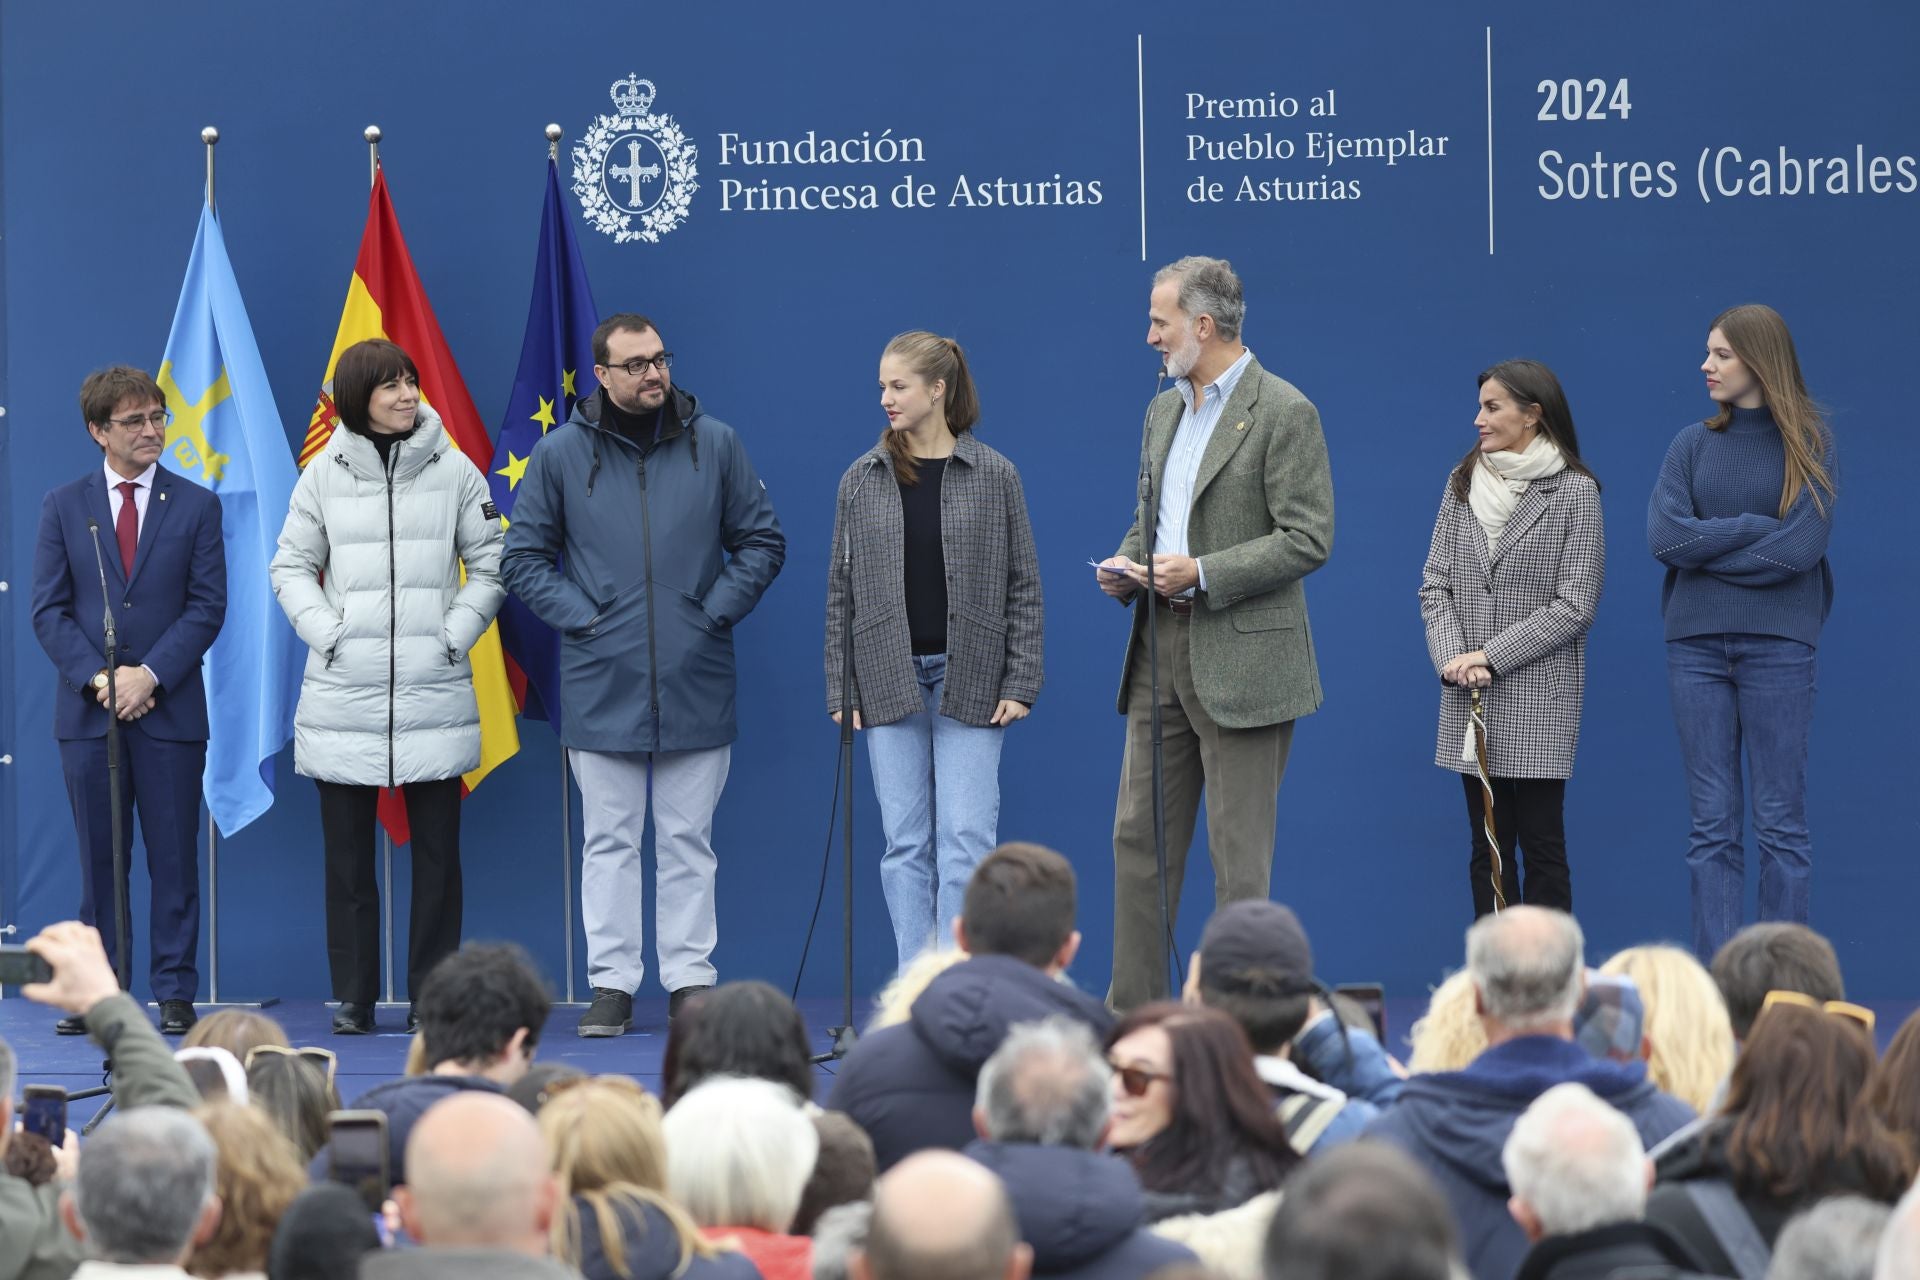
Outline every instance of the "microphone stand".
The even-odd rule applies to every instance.
[[[130,924],[127,888],[127,854],[124,842],[121,767],[121,728],[117,708],[117,630],[108,595],[97,520],[89,518],[88,525],[96,556],[96,564],[102,596],[107,685],[107,740],[112,866],[116,979],[123,990],[130,990]]]
[[[1145,609],[1151,698],[1150,702],[1151,776],[1154,845],[1160,929],[1171,970],[1170,992],[1178,992],[1183,982],[1169,907],[1168,858],[1165,815],[1163,728],[1157,625],[1158,607],[1154,555],[1157,542],[1158,499],[1153,479],[1150,446],[1152,407],[1164,387],[1166,372],[1164,362],[1157,377],[1154,396],[1143,416],[1139,492],[1142,505],[1143,550],[1147,574]]]
[[[840,701],[839,771],[843,779],[843,878],[842,889],[843,917],[842,958],[843,998],[843,1024],[828,1029],[833,1047],[810,1060],[815,1065],[844,1058],[852,1049],[856,1040],[853,1011],[854,723],[852,692],[854,681],[853,642],[855,607],[851,557],[851,503],[865,479],[864,472],[842,513],[843,540],[841,566],[845,584],[846,603],[842,641],[842,693]]]

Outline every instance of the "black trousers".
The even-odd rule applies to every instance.
[[[1496,834],[1502,852],[1504,893],[1508,905],[1527,903],[1572,912],[1572,898],[1563,819],[1565,779],[1512,779],[1492,778]],[[1483,792],[1478,774],[1461,774],[1472,833],[1470,872],[1475,918],[1493,912],[1490,850],[1483,828]],[[1525,859],[1524,897],[1519,866]]]
[[[317,781],[325,858],[325,895],[327,946],[334,999],[372,1005],[378,999],[381,956],[380,890],[375,848],[379,788]],[[420,984],[435,963],[458,948],[461,939],[463,891],[459,852],[461,780],[457,778],[406,784],[403,788],[411,833],[412,889],[409,919],[407,990],[409,1002],[417,998]]]

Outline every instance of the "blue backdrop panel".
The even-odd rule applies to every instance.
[[[1920,273],[1912,238],[1920,103],[1906,88],[1920,41],[1920,11],[1894,0],[1826,7],[1755,0],[1736,23],[1681,23],[1650,2],[1593,10],[1514,3],[1213,6],[1206,30],[1148,4],[976,4],[964,16],[876,4],[687,6],[628,11],[489,3],[202,4],[191,15],[111,0],[0,9],[7,408],[0,457],[6,495],[2,751],[13,797],[0,837],[19,853],[0,911],[27,928],[72,912],[78,884],[50,725],[52,677],[27,625],[24,590],[41,493],[98,461],[74,412],[74,388],[93,366],[158,361],[199,209],[202,124],[218,124],[221,218],[291,441],[303,433],[365,217],[367,123],[383,126],[386,170],[417,266],[486,420],[506,403],[526,312],[549,119],[566,128],[563,170],[629,72],[647,79],[693,153],[686,216],[654,242],[621,243],[577,222],[598,304],[653,314],[678,357],[674,377],[741,430],[791,539],[787,568],[737,635],[742,733],[720,816],[722,974],[790,979],[820,871],[836,737],[822,706],[821,617],[835,477],[879,432],[873,370],[887,337],[917,326],[955,335],[970,351],[985,407],[980,433],[1024,470],[1049,601],[1047,690],[1006,744],[1002,833],[1060,847],[1082,872],[1083,982],[1102,989],[1110,950],[1110,826],[1122,728],[1112,709],[1126,616],[1096,593],[1085,560],[1112,552],[1130,516],[1140,417],[1154,381],[1143,316],[1152,268],[1189,252],[1231,257],[1249,287],[1248,343],[1322,409],[1338,493],[1334,556],[1308,587],[1328,703],[1299,729],[1282,797],[1275,888],[1311,926],[1324,975],[1416,989],[1459,960],[1467,834],[1457,782],[1431,764],[1436,697],[1413,594],[1445,473],[1472,441],[1474,374],[1509,355],[1544,359],[1565,381],[1607,511],[1610,575],[1591,642],[1586,731],[1567,804],[1577,902],[1595,951],[1686,931],[1685,800],[1670,713],[1644,502],[1672,433],[1709,410],[1696,369],[1710,317],[1733,302],[1762,299],[1786,314],[1841,440],[1843,488],[1832,548],[1839,596],[1823,640],[1811,780],[1817,871],[1814,912],[1863,994],[1912,994],[1899,903],[1915,901],[1916,674],[1894,656],[1920,623],[1905,487],[1920,458],[1900,415]],[[279,803],[220,849],[223,995],[325,993],[315,795],[282,756]],[[560,764],[550,732],[523,725],[524,750],[467,801],[468,933],[522,940],[558,975],[562,953]],[[858,982],[872,989],[892,961],[877,883],[878,825],[859,760]],[[806,989],[835,990],[838,894],[829,891]],[[1196,850],[1181,941],[1189,946],[1210,902],[1205,854]],[[660,210],[669,173],[643,179],[643,204]]]

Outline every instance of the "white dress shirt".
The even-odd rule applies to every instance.
[[[151,496],[152,486],[157,470],[157,461],[133,479],[136,517],[136,546],[139,534],[144,532],[144,524]],[[109,530],[116,529],[124,497],[118,486],[129,481],[114,470],[110,462],[102,460],[107,485],[110,511]],[[139,665],[158,686],[158,679],[148,665],[144,663]]]
[[[130,482],[136,486],[134,493],[136,508],[137,529],[142,533],[151,495],[152,486],[157,470],[157,461]],[[102,460],[107,485],[110,510],[109,528],[116,528],[124,498],[117,486],[129,481],[114,470],[110,463]]]
[[[1155,553],[1189,556],[1188,527],[1198,471],[1209,440],[1222,415],[1224,407],[1253,356],[1249,348],[1215,380],[1199,389],[1198,398],[1190,378],[1179,378],[1176,385],[1186,405],[1169,448],[1161,482],[1155,546]],[[1200,589],[1206,589],[1204,566],[1196,560]]]

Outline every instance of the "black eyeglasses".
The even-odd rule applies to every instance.
[[[671,367],[675,354],[667,350],[651,358],[636,358],[621,364],[604,367],[621,369],[631,377],[641,377],[649,367],[659,370],[665,370]]]
[[[1136,1067],[1124,1066],[1109,1061],[1110,1067],[1127,1095],[1131,1097],[1140,1097],[1145,1095],[1156,1081],[1166,1080],[1170,1078],[1167,1074]]]
[[[169,410],[162,409],[143,415],[138,415],[122,418],[108,418],[107,422],[124,428],[131,432],[138,432],[144,428],[154,429],[163,428],[171,423],[173,416]]]

